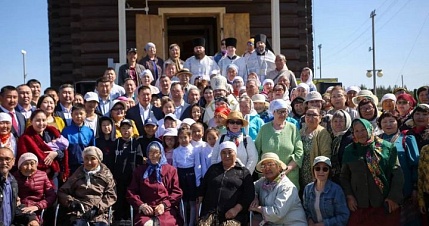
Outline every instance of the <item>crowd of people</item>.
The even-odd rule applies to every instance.
[[[180,47],[176,44],[169,45],[169,58],[164,60],[158,57],[154,43],[147,43],[144,50],[148,54],[139,60],[136,47],[127,50],[127,63],[120,67],[117,74],[114,68],[107,68],[95,84],[94,91],[78,94],[72,84],[62,84],[58,90],[50,87],[42,90],[42,84],[34,79],[16,87],[7,85],[0,89],[0,225],[49,225],[49,219],[40,217],[43,209],[48,215],[57,202],[65,212],[63,225],[131,225],[131,218],[135,225],[247,225],[253,212],[252,222],[261,225],[373,225],[425,225],[429,203],[429,86],[421,86],[413,95],[404,88],[398,88],[378,99],[370,90],[362,90],[357,86],[342,87],[338,85],[319,92],[313,81],[312,69],[306,67],[302,69],[299,84],[293,72],[287,68],[285,55],[273,53],[265,35],[261,34],[248,40],[246,53],[241,56],[236,55],[237,40],[233,37],[222,40],[222,50],[213,57],[205,55],[205,39],[194,39],[194,55],[184,61],[180,58]]]

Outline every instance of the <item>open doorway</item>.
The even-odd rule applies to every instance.
[[[213,17],[166,17],[166,44],[167,48],[170,44],[174,43],[178,44],[181,48],[181,58],[186,59],[191,56],[193,56],[193,45],[192,40],[196,38],[203,37],[206,39],[206,44],[205,48],[206,55],[212,56],[220,49],[218,37],[218,18],[211,16]]]

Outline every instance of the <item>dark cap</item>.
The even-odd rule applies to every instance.
[[[125,119],[121,121],[120,126],[121,127],[124,125],[128,125],[132,127],[133,126],[132,121],[128,119]]]
[[[157,126],[157,123],[150,118],[149,118],[145,120],[144,125],[144,126],[148,125],[152,125]]]
[[[225,41],[226,47],[231,46],[236,47],[237,41],[237,39],[233,38],[226,38]]]
[[[264,34],[260,34],[256,35],[254,39],[254,43],[256,44],[260,41],[264,43],[267,43],[267,36]]]
[[[128,48],[127,50],[127,54],[131,52],[137,53],[137,49],[135,48]]]
[[[205,39],[203,38],[197,38],[193,40],[193,45],[194,47],[201,46],[205,47]]]
[[[224,102],[228,104],[229,104],[227,98],[222,96],[215,98],[215,103],[220,102]]]

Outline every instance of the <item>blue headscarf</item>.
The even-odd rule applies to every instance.
[[[146,152],[146,156],[149,156],[149,151],[151,147],[156,146],[160,151],[161,157],[158,163],[154,164],[153,164],[148,157],[147,161],[148,167],[144,173],[143,175],[143,179],[144,179],[148,178],[155,170],[156,174],[157,182],[160,183],[162,183],[161,174],[161,166],[165,164],[167,164],[167,160],[165,156],[164,149],[161,143],[157,141],[152,141],[148,146]]]

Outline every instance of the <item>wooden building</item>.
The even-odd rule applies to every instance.
[[[181,47],[183,60],[192,54],[192,47],[191,40],[196,37],[203,37],[207,38],[206,49],[207,55],[214,55],[220,48],[220,39],[228,37],[234,37],[238,38],[237,53],[242,55],[248,38],[257,34],[265,33],[271,41],[271,0],[232,0],[224,1],[192,0],[148,0],[148,14],[143,10],[146,6],[145,0],[126,0],[126,47],[137,47],[140,59],[144,55],[143,46],[150,40],[157,45],[158,56],[168,58],[167,49],[169,44],[178,43]],[[48,5],[50,48],[51,85],[57,87],[66,82],[72,83],[85,80],[94,80],[102,75],[106,67],[108,58],[113,58],[115,62],[120,62],[119,45],[119,39],[118,0],[48,0]],[[300,69],[306,66],[313,67],[312,11],[310,0],[280,0],[280,41],[281,53],[286,56],[289,69],[299,76]]]

